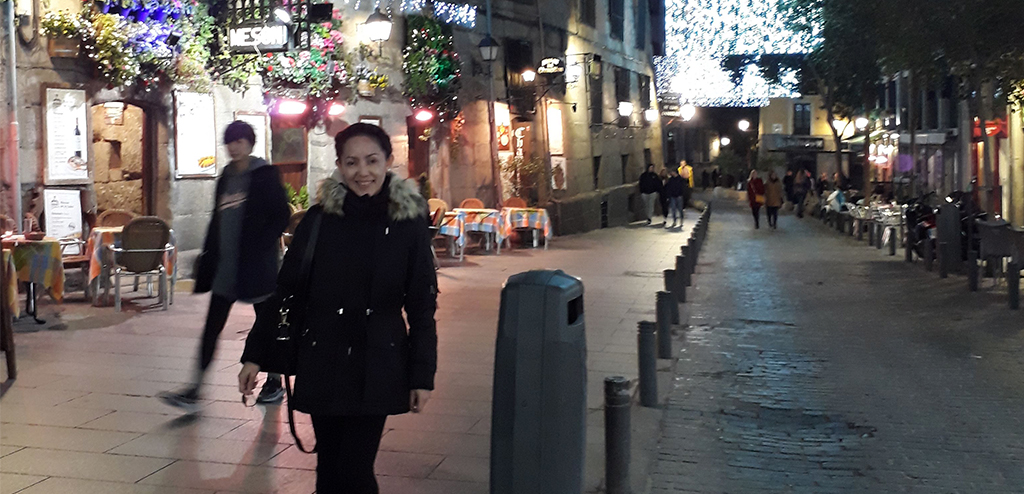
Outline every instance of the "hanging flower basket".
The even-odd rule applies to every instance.
[[[71,38],[61,37],[55,37],[48,40],[48,52],[50,57],[59,58],[77,58],[80,53],[80,40]]]
[[[357,91],[359,96],[366,97],[373,97],[375,94],[375,88],[371,84],[369,79],[359,79],[357,83]]]

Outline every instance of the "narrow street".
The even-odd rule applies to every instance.
[[[1020,492],[1024,487],[1024,432],[1019,411],[1024,407],[1024,339],[1020,314],[1006,309],[1005,283],[994,290],[992,279],[983,279],[981,292],[969,293],[964,277],[953,275],[945,280],[903,260],[827,229],[817,219],[782,216],[778,231],[754,230],[748,210],[717,208],[687,307],[691,327],[686,331],[653,475],[653,492],[767,492],[923,492],[962,493]]]

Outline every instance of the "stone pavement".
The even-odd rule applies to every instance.
[[[19,378],[0,401],[0,494],[171,493],[255,492],[310,493],[314,488],[314,457],[300,453],[292,444],[282,406],[243,408],[235,385],[244,333],[254,319],[250,307],[236,307],[224,332],[200,415],[184,418],[153,398],[160,391],[179,387],[188,380],[208,298],[179,292],[170,312],[128,306],[126,313],[69,302],[63,306],[42,306],[52,329],[39,330],[28,321],[17,323]],[[554,239],[550,250],[516,249],[495,255],[470,255],[462,265],[447,259],[439,273],[441,292],[438,311],[439,361],[435,393],[422,414],[389,418],[377,466],[383,493],[487,493],[493,356],[501,285],[512,274],[532,268],[562,269],[583,279],[585,290],[589,381],[586,490],[597,491],[603,474],[602,379],[609,375],[636,376],[636,322],[654,317],[655,292],[662,288],[661,270],[674,266],[674,259],[697,214],[691,211],[686,233],[639,226],[605,230]],[[652,450],[661,411],[637,410],[634,416],[634,444],[641,444],[646,430]],[[299,414],[300,432],[309,438],[308,417]],[[635,472],[643,472],[644,455],[634,454]],[[634,481],[642,483],[646,476],[636,474]]]
[[[993,290],[990,278],[979,293],[968,293],[964,277],[953,276],[944,280],[914,264],[839,235],[816,220],[782,216],[779,231],[754,230],[748,210],[717,205],[686,309],[691,326],[685,331],[652,477],[652,492],[750,493],[771,492],[912,492],[963,493],[1024,492],[1024,432],[1020,411],[1024,406],[1024,328],[1019,313],[1007,310],[1005,286]]]

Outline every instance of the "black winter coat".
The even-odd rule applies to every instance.
[[[279,275],[278,297],[294,292],[314,219],[323,216],[310,272],[306,324],[309,332],[299,340],[293,406],[304,413],[330,415],[388,415],[409,412],[410,389],[433,390],[436,365],[437,339],[434,316],[437,290],[425,204],[414,182],[389,176],[381,193],[373,198],[357,197],[334,177],[325,180],[318,195],[319,205],[312,207],[298,227]],[[248,337],[241,361],[260,364],[278,333],[277,324],[279,303],[267,303]]]
[[[241,300],[251,300],[274,293],[279,264],[280,238],[287,225],[290,214],[287,197],[281,181],[280,173],[275,166],[269,165],[252,169],[240,236],[239,263],[235,295]],[[219,238],[220,216],[217,210],[217,198],[221,195],[224,185],[223,174],[217,182],[212,218],[208,228],[203,250],[196,266],[194,291],[199,294],[211,291],[219,260]]]
[[[677,197],[683,197],[687,186],[686,180],[677,174],[669,178],[665,184],[664,191],[665,196],[670,198]]]
[[[653,172],[644,172],[639,178],[639,191],[643,194],[650,194],[660,192],[662,188],[662,182],[659,176]]]

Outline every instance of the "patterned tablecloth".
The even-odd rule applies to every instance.
[[[512,231],[517,228],[538,230],[542,232],[546,240],[550,239],[552,235],[552,230],[550,218],[546,209],[528,208],[512,208],[506,207],[501,210],[501,239],[503,240],[511,235]]]
[[[18,282],[33,283],[44,287],[55,301],[62,302],[64,293],[64,276],[63,263],[60,244],[58,240],[49,238],[39,241],[28,240],[21,236],[13,236],[3,240],[3,249],[10,249],[13,262],[18,275]]]
[[[6,272],[11,274],[4,280],[2,289],[6,291],[7,308],[15,319],[20,318],[20,309],[18,303],[18,279],[14,274],[17,270],[13,260],[12,251],[5,248],[2,252],[2,264],[5,266]]]
[[[460,248],[464,248],[466,241],[466,232],[481,232],[499,235],[498,241],[502,240],[501,233],[500,211],[492,209],[461,209],[457,208],[447,213],[440,227],[440,234],[453,237]]]
[[[90,253],[89,284],[94,283],[103,273],[104,264],[110,266],[112,253],[109,249],[109,245],[119,246],[123,227],[94,227],[91,232],[86,247],[86,252]],[[164,255],[164,266],[169,278],[174,276],[177,258],[177,248]],[[176,240],[172,230],[169,242],[170,246],[176,246]]]

